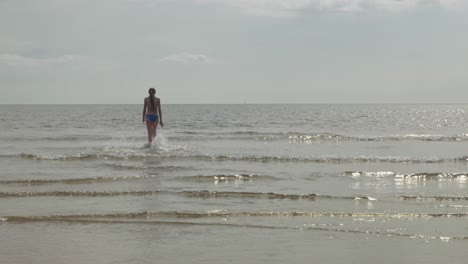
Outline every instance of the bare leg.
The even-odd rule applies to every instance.
[[[158,122],[153,122],[152,125],[151,129],[152,129],[152,135],[153,141],[156,137],[157,131]]]
[[[148,137],[148,142],[151,143],[152,143],[153,138],[152,127],[152,122],[147,119],[146,118],[146,122]]]

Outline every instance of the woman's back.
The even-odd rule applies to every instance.
[[[143,100],[145,100],[146,108],[147,108],[146,111],[147,114],[153,114],[157,115],[157,107],[160,101],[160,99],[156,97],[154,97],[153,102],[152,104],[151,99],[150,97],[147,97]]]

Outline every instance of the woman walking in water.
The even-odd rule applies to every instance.
[[[156,136],[156,130],[159,122],[162,128],[163,126],[160,98],[155,97],[156,91],[153,87],[148,90],[149,96],[144,99],[143,118],[143,123],[146,121],[147,130],[148,134],[148,140],[151,145]]]

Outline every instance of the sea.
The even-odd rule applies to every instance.
[[[468,253],[468,105],[329,105],[321,104],[303,105],[289,104],[188,105],[162,104],[164,127],[159,128],[155,142],[148,148],[146,127],[142,122],[142,105],[0,105],[0,263],[10,264],[35,263],[143,263],[426,263],[466,263]]]

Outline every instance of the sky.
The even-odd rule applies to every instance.
[[[154,87],[163,104],[304,103],[310,104],[323,103],[468,103],[468,0],[0,0],[0,104],[141,104],[150,87]]]

